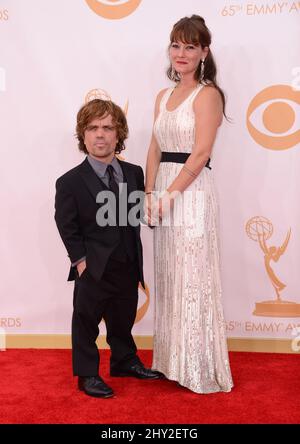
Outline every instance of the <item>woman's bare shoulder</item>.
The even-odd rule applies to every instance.
[[[213,104],[216,106],[221,106],[222,108],[222,98],[219,90],[213,85],[205,85],[197,95],[194,102],[195,107],[200,106],[207,103]]]
[[[161,101],[159,100],[161,100],[163,96],[169,88],[165,88],[161,90],[160,90],[157,95],[156,97],[156,101],[159,102]]]

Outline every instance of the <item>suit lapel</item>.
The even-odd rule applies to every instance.
[[[96,203],[96,198],[99,192],[105,190],[109,190],[106,186],[102,181],[96,174],[86,158],[82,164],[80,166],[79,173],[83,179],[86,185],[93,197]]]
[[[96,201],[97,194],[101,191],[108,189],[101,179],[96,174],[86,158],[82,164],[80,165],[79,172],[85,183],[90,192]],[[129,168],[126,162],[124,162],[118,159],[120,165],[124,176],[124,182],[127,182],[127,189],[128,195],[133,191],[137,191],[137,184],[135,175],[132,168]]]
[[[127,187],[128,195],[133,191],[137,191],[137,187],[136,178],[134,174],[133,169],[128,167],[127,163],[118,159],[118,161],[122,169],[122,170],[124,177],[124,182],[127,182]]]

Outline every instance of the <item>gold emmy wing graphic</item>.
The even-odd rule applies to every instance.
[[[280,293],[286,286],[276,275],[271,266],[272,261],[277,262],[285,252],[288,245],[291,233],[291,229],[288,230],[286,237],[281,246],[267,246],[267,240],[273,235],[273,225],[267,218],[260,216],[255,216],[248,221],[246,225],[246,232],[249,238],[257,242],[264,256],[264,262],[266,270],[276,295],[276,299],[259,302],[255,304],[255,309],[252,315],[275,317],[300,317],[300,304],[282,299]]]
[[[111,99],[110,95],[104,90],[102,89],[92,89],[86,94],[85,99],[85,104],[89,102],[90,101],[97,99],[106,100],[110,101]]]
[[[150,301],[150,293],[149,288],[145,282],[145,290],[139,282],[139,289],[146,295],[146,299],[142,306],[138,308],[135,320],[135,323],[138,323],[145,315],[149,307]],[[106,100],[111,101],[111,97],[105,90],[101,89],[92,89],[86,94],[85,98],[84,103],[87,103],[92,100],[97,99]],[[129,105],[129,101],[127,100],[125,105],[123,109],[124,114],[127,116],[128,109]],[[125,160],[124,156],[118,155],[115,156],[121,160]]]
[[[142,286],[140,282],[138,288],[145,294],[146,298],[145,302],[138,308],[135,320],[135,324],[139,322],[145,315],[149,307],[150,301],[150,293],[148,285],[145,282],[145,290]]]

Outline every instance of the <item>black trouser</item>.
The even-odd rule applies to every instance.
[[[102,319],[105,320],[107,332],[107,341],[111,349],[110,369],[112,369],[139,362],[136,352],[136,346],[131,333],[136,314],[138,299],[138,262],[121,262],[111,259],[107,263],[101,282],[96,282],[86,270],[75,281],[72,326],[72,342],[73,374],[80,376],[97,376],[99,369],[99,352],[95,342],[99,334],[98,326]]]

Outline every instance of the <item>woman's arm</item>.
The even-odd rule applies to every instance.
[[[156,177],[160,162],[161,156],[161,151],[157,142],[157,141],[153,131],[152,136],[150,144],[148,151],[146,167],[146,176],[145,191],[146,193],[154,190]],[[166,90],[166,88],[158,93],[155,104],[154,119],[154,123],[159,113],[159,110],[161,99]]]
[[[199,93],[194,102],[195,124],[195,143],[191,154],[178,175],[170,185],[167,190],[170,194],[175,191],[182,192],[192,183],[205,166],[210,156],[217,132],[217,130],[222,121],[222,108],[223,110],[222,100],[218,90],[213,87],[207,86]]]

